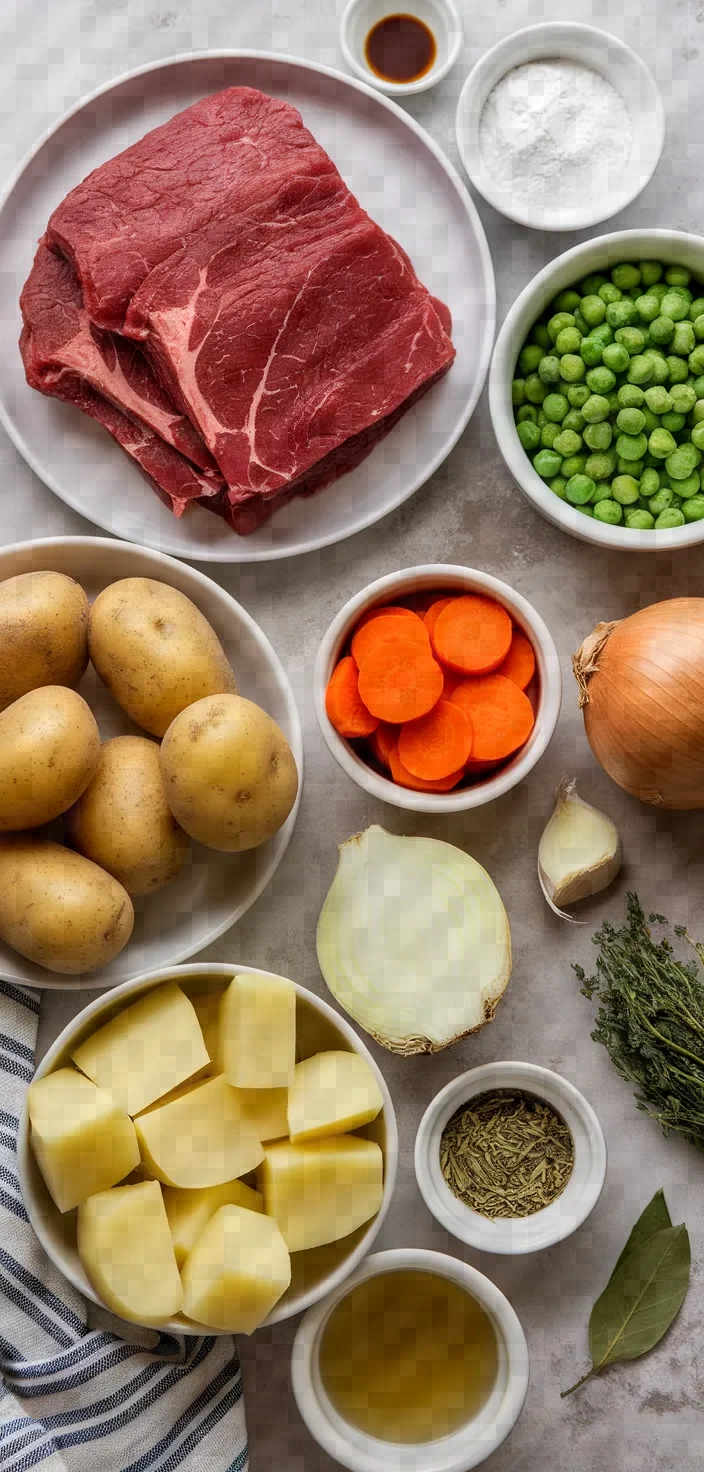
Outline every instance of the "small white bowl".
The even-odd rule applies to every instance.
[[[495,1062],[472,1069],[450,1082],[432,1100],[421,1121],[416,1138],[414,1159],[417,1182],[428,1209],[448,1232],[471,1247],[496,1254],[519,1255],[549,1247],[571,1235],[588,1217],[600,1197],[605,1178],[607,1158],[604,1136],[596,1114],[582,1094],[561,1075],[540,1066],[518,1062]],[[570,1129],[574,1143],[574,1167],[564,1192],[549,1206],[529,1217],[491,1220],[471,1210],[453,1194],[445,1182],[440,1166],[440,1143],[443,1129],[456,1110],[473,1097],[493,1089],[521,1089],[544,1100],[555,1108]]]
[[[538,24],[509,35],[483,55],[470,74],[461,92],[456,115],[457,147],[472,184],[496,210],[520,224],[547,231],[582,230],[598,223],[623,209],[635,199],[652,177],[661,155],[665,133],[664,111],[658,87],[643,61],[619,38],[588,25],[559,21]],[[580,63],[601,74],[623,98],[633,122],[633,139],[630,157],[621,180],[613,180],[611,189],[597,192],[572,209],[561,206],[558,198],[546,207],[541,200],[527,202],[508,190],[500,189],[481,155],[479,137],[481,116],[489,94],[508,72],[526,63],[558,58]]]
[[[386,1251],[370,1256],[343,1286],[306,1314],[293,1342],[291,1369],[293,1391],[300,1413],[310,1432],[327,1453],[352,1472],[421,1472],[469,1472],[494,1452],[514,1427],[524,1404],[529,1374],[528,1350],[521,1324],[510,1303],[494,1284],[474,1268],[452,1257],[432,1251],[407,1248]],[[373,1276],[401,1270],[417,1270],[442,1275],[461,1286],[480,1303],[490,1317],[498,1340],[499,1366],[496,1386],[484,1408],[455,1433],[433,1441],[416,1444],[395,1444],[369,1436],[343,1419],[331,1403],[321,1381],[319,1358],[322,1335],[331,1313],[351,1289]]]
[[[530,330],[554,297],[587,275],[631,259],[655,259],[684,265],[704,279],[704,237],[685,232],[657,229],[617,231],[583,242],[554,259],[527,284],[508,313],[496,340],[489,377],[489,405],[494,433],[504,461],[518,487],[547,520],[582,541],[620,551],[650,552],[673,551],[704,542],[704,520],[669,530],[633,531],[621,525],[611,526],[588,517],[557,497],[536,472],[518,437],[513,411],[511,388],[518,356]]]
[[[427,90],[444,78],[457,60],[463,37],[462,22],[452,0],[414,0],[410,8],[392,4],[387,0],[349,0],[340,24],[340,44],[346,63],[355,74],[368,84],[389,95],[398,98]],[[368,64],[365,54],[365,42],[370,31],[381,19],[400,14],[408,14],[425,23],[433,34],[436,44],[436,58],[428,72],[416,80],[403,83],[389,81],[377,75]]]
[[[386,575],[365,588],[346,603],[331,624],[321,642],[314,671],[314,704],[319,725],[330,752],[346,774],[370,795],[404,810],[434,814],[459,812],[484,805],[504,794],[524,779],[544,753],[554,733],[560,710],[562,688],[559,659],[554,642],[544,621],[528,601],[502,581],[477,570],[445,564],[428,564]],[[392,603],[399,598],[435,588],[442,597],[443,592],[484,593],[507,609],[514,623],[525,631],[535,651],[539,696],[534,728],[525,746],[494,775],[465,789],[447,793],[417,792],[401,787],[374,771],[358,754],[350,742],[338,734],[326,714],[325,697],[329,678],[361,615],[371,607]]]
[[[300,1059],[322,1050],[352,1051],[363,1057],[374,1074],[384,1100],[381,1114],[370,1124],[355,1132],[377,1141],[384,1155],[384,1189],[382,1203],[377,1215],[341,1241],[292,1255],[292,1284],[265,1320],[267,1326],[287,1319],[316,1303],[323,1295],[338,1287],[363,1259],[378,1234],[390,1206],[396,1176],[398,1153],[398,1138],[393,1104],[386,1082],[371,1053],[347,1021],[309,990],[294,982],[297,994],[296,1029]],[[68,1064],[71,1054],[78,1044],[137,998],[172,980],[179,984],[190,997],[212,989],[222,991],[235,973],[272,974],[240,963],[203,963],[157,971],[137,978],[96,999],[72,1019],[43,1058],[34,1076],[40,1078]],[[78,1291],[97,1304],[102,1304],[81,1264],[76,1245],[76,1211],[60,1214],[48,1192],[31,1147],[27,1104],[25,1100],[18,1131],[18,1172],[23,1200],[35,1232],[50,1259]],[[162,1326],[166,1332],[182,1334],[221,1334],[220,1330],[197,1325],[180,1314]]]

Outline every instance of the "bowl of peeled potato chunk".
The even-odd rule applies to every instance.
[[[154,972],[125,983],[93,1002],[74,1018],[44,1057],[28,1090],[18,1140],[20,1187],[31,1222],[48,1255],[80,1292],[125,1320],[182,1333],[247,1333],[299,1313],[337,1286],[368,1252],[390,1205],[397,1165],[397,1133],[390,1093],[372,1056],[348,1023],[314,994],[287,978],[233,964],[204,962]]]

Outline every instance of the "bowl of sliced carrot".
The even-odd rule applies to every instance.
[[[558,655],[549,630],[536,610],[507,584],[487,574],[457,566],[438,564],[408,569],[377,580],[351,599],[340,611],[323,638],[316,663],[314,691],[317,718],[326,743],[342,769],[371,795],[404,809],[433,813],[449,813],[480,806],[498,797],[520,782],[542,756],[553,734],[560,710],[561,680]]]

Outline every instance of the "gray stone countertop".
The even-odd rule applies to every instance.
[[[314,944],[317,915],[335,871],[337,844],[371,822],[451,840],[475,856],[491,873],[509,910],[515,962],[510,986],[491,1027],[433,1058],[405,1060],[374,1050],[395,1098],[401,1145],[399,1182],[379,1246],[424,1245],[465,1258],[495,1280],[514,1305],[527,1333],[532,1379],[523,1415],[509,1439],[487,1465],[500,1472],[679,1472],[701,1466],[704,1382],[704,1163],[695,1150],[670,1137],[635,1108],[630,1089],[617,1077],[604,1051],[589,1039],[593,1008],[581,995],[570,962],[591,963],[591,934],[602,914],[621,917],[627,889],[636,887],[644,901],[704,937],[702,815],[651,811],[620,792],[596,766],[584,737],[569,656],[598,620],[620,617],[660,597],[704,593],[703,552],[621,556],[581,544],[541,520],[512,484],[497,451],[484,398],[458,446],[433,479],[396,513],[341,545],[287,562],[205,569],[242,601],[270,637],[292,678],[304,720],[307,770],[300,816],[290,848],[271,886],[234,930],[202,954],[282,971],[324,995]],[[496,803],[452,820],[414,817],[370,800],[337,769],[320,738],[312,708],[311,673],[320,637],[342,602],[382,573],[429,560],[462,563],[502,577],[534,603],[553,631],[563,664],[564,700],[558,731],[547,754],[522,785]],[[450,1078],[473,1064],[500,1058],[522,1058],[558,1069],[582,1089],[597,1109],[609,1146],[606,1188],[589,1222],[565,1243],[532,1258],[502,1259],[470,1252],[435,1226],[416,1189],[412,1164],[414,1133],[427,1102]],[[257,5],[192,0],[6,0],[0,16],[0,173],[7,174],[48,123],[93,86],[145,60],[209,46],[248,46],[303,55],[340,67],[335,0],[258,0]],[[507,0],[479,9],[461,0],[467,38],[460,61],[445,83],[407,104],[414,115],[455,159],[453,120],[457,95],[471,63],[501,36],[542,17],[590,21],[624,37],[655,71],[664,96],[668,130],[664,156],[653,181],[632,207],[597,231],[648,224],[704,232],[704,2],[697,0],[563,0],[553,7]],[[587,1317],[639,1212],[658,1186],[664,1186],[672,1216],[690,1227],[694,1262],[689,1296],[670,1335],[648,1359],[613,1369],[564,1403],[558,1393],[587,1367]],[[561,774],[576,774],[582,795],[610,812],[624,838],[625,866],[615,887],[587,908],[585,927],[567,927],[546,910],[534,872],[537,844]],[[288,1362],[295,1320],[241,1341],[253,1472],[333,1472],[334,1465],[307,1436],[289,1391]],[[95,530],[50,494],[0,435],[0,543]],[[519,291],[543,264],[579,238],[544,235],[511,225],[478,200],[496,269],[500,320]],[[88,998],[70,991],[43,995],[41,1047]]]

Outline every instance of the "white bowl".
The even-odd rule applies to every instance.
[[[314,704],[319,725],[330,752],[346,774],[370,795],[402,809],[433,814],[459,812],[491,802],[521,782],[544,753],[554,733],[560,710],[562,688],[559,660],[554,641],[544,621],[528,601],[502,581],[477,570],[446,564],[429,564],[400,571],[378,579],[348,601],[330,625],[321,642],[314,671]],[[445,592],[484,593],[505,607],[515,624],[524,630],[534,648],[539,688],[539,699],[533,731],[524,747],[495,774],[468,788],[446,793],[413,792],[378,774],[334,728],[325,709],[325,693],[330,676],[361,615],[371,607],[392,603],[399,598],[430,589],[438,589],[439,598]]]
[[[672,230],[644,229],[614,232],[583,242],[556,258],[529,282],[513,305],[499,333],[492,358],[489,385],[489,403],[493,429],[503,458],[516,484],[547,520],[583,541],[623,551],[669,551],[691,546],[704,541],[704,520],[673,529],[657,531],[633,531],[621,525],[613,527],[586,516],[556,496],[536,472],[518,437],[510,393],[518,355],[531,328],[549,303],[558,294],[588,274],[630,259],[656,259],[684,265],[704,278],[704,237]]]
[[[380,1229],[390,1204],[396,1178],[398,1141],[394,1110],[388,1087],[373,1057],[349,1023],[320,998],[297,983],[297,1045],[299,1059],[330,1049],[354,1052],[363,1057],[374,1074],[384,1100],[382,1112],[375,1121],[355,1133],[377,1141],[384,1154],[384,1195],[377,1215],[341,1241],[292,1255],[292,1284],[264,1322],[269,1325],[291,1317],[339,1286],[362,1260]],[[72,1019],[43,1058],[34,1076],[38,1079],[69,1063],[73,1049],[125,1006],[167,981],[175,981],[190,995],[212,989],[222,990],[235,973],[272,974],[238,963],[203,963],[156,971],[136,978],[93,1002]],[[74,1287],[98,1305],[101,1301],[85,1274],[76,1247],[76,1210],[60,1215],[48,1193],[31,1148],[27,1105],[25,1100],[18,1131],[18,1171],[23,1200],[35,1232],[47,1254]],[[163,1326],[167,1332],[197,1334],[223,1332],[196,1325],[180,1314]]]
[[[421,1472],[467,1472],[491,1455],[511,1431],[521,1412],[527,1391],[529,1368],[527,1343],[517,1315],[501,1291],[475,1268],[447,1255],[427,1250],[406,1248],[373,1254],[342,1287],[307,1313],[294,1339],[291,1368],[293,1392],[301,1415],[312,1435],[330,1456],[353,1472]],[[393,1444],[370,1436],[344,1421],[329,1400],[320,1378],[319,1357],[322,1336],[330,1314],[351,1289],[373,1276],[401,1270],[417,1270],[441,1275],[460,1285],[479,1302],[489,1316],[497,1336],[499,1359],[497,1383],[487,1403],[464,1427],[449,1436],[419,1444]]]
[[[453,1080],[433,1098],[421,1121],[416,1138],[414,1161],[418,1186],[431,1213],[446,1230],[471,1247],[497,1254],[518,1255],[549,1247],[569,1236],[584,1222],[597,1203],[604,1184],[607,1160],[604,1136],[596,1114],[582,1094],[562,1076],[546,1068],[522,1062],[495,1062],[472,1069]],[[570,1129],[574,1143],[574,1167],[564,1192],[549,1206],[526,1218],[491,1220],[471,1210],[453,1194],[445,1182],[440,1166],[440,1143],[443,1129],[456,1110],[475,1095],[499,1088],[520,1089],[540,1097],[556,1109]]]
[[[163,890],[135,900],[135,927],[127,947],[108,965],[79,976],[61,976],[31,962],[0,941],[0,978],[40,987],[80,989],[112,986],[146,970],[176,963],[203,949],[240,919],[266,887],[284,855],[296,822],[300,792],[287,822],[264,846],[242,854],[223,854],[194,843],[183,871]],[[300,722],[291,687],[280,661],[265,635],[242,606],[207,576],[159,552],[101,537],[66,537],[27,542],[0,549],[0,581],[32,570],[54,570],[76,578],[92,600],[109,583],[127,577],[145,577],[161,581],[188,595],[214,627],[237,675],[240,693],[264,707],[279,724],[290,744],[302,782],[303,746]],[[90,665],[79,688],[95,713],[103,740],[126,733],[145,734],[124,714]]]
[[[399,7],[388,0],[349,0],[340,24],[340,44],[347,65],[366,83],[391,96],[400,98],[427,90],[444,78],[457,60],[463,37],[462,22],[452,0],[415,0],[410,11],[402,11],[425,23],[431,31],[436,41],[436,57],[428,72],[416,80],[402,83],[385,80],[370,67],[365,57],[365,43],[370,30],[383,18],[400,14]]]
[[[661,97],[653,77],[640,58],[622,40],[592,26],[560,21],[537,24],[508,36],[483,55],[470,74],[461,92],[456,115],[456,136],[459,153],[473,185],[496,210],[520,224],[548,231],[580,230],[595,225],[628,206],[646,186],[659,163],[665,136],[664,112]],[[580,63],[594,69],[610,82],[626,103],[633,122],[633,139],[630,157],[621,179],[611,180],[611,188],[600,189],[578,206],[566,209],[556,200],[546,206],[541,200],[526,202],[511,191],[500,188],[482,156],[479,143],[480,119],[489,94],[508,72],[525,63],[559,58]]]

